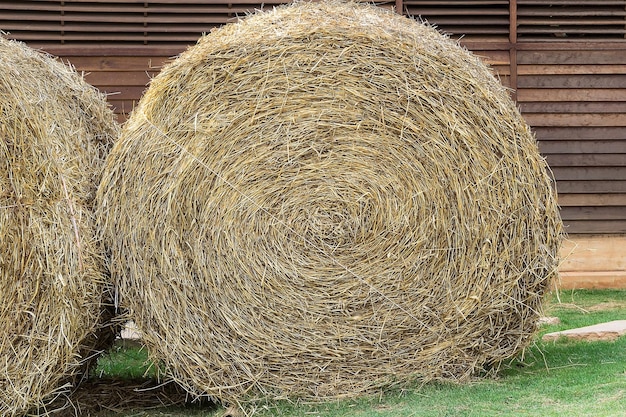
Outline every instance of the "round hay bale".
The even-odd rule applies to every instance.
[[[347,397],[414,380],[463,380],[516,354],[532,340],[545,291],[556,272],[561,223],[551,182],[534,138],[508,94],[480,60],[432,28],[373,6],[333,2],[295,4],[255,15],[213,31],[162,70],[150,86],[110,154],[98,193],[99,221],[112,254],[113,273],[121,295],[155,359],[162,361],[172,376],[195,394],[207,394],[227,403],[286,397],[305,400]]]
[[[56,398],[55,408],[64,406],[57,398],[70,390],[76,378],[85,370],[87,360],[98,347],[106,346],[108,334],[103,333],[105,284],[108,280],[101,248],[96,243],[93,203],[104,159],[119,130],[102,94],[85,83],[74,70],[22,44],[0,37],[0,295],[2,299],[0,315],[0,416],[18,416],[38,407],[43,409]]]

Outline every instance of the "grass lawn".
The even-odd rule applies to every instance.
[[[467,384],[431,384],[383,393],[379,396],[327,404],[305,405],[282,403],[259,407],[254,415],[261,417],[278,416],[327,417],[400,417],[453,416],[457,417],[536,416],[548,417],[581,416],[626,416],[626,336],[612,342],[573,342],[562,340],[555,342],[544,342],[539,338],[544,333],[626,318],[626,290],[620,291],[567,291],[552,297],[547,313],[560,319],[562,323],[543,327],[535,343],[519,357],[504,365],[496,378],[475,381]],[[101,359],[97,371],[97,375],[131,378],[141,376],[145,370],[145,352],[137,347],[118,346],[110,355]],[[226,414],[224,409],[212,405],[129,410],[122,413],[100,412],[97,417],[123,416],[128,417],[220,417]]]

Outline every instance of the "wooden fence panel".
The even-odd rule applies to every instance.
[[[538,138],[540,151],[546,157],[556,181],[563,218],[570,234],[625,233],[626,212],[626,9],[623,2],[602,0],[550,1],[522,0],[391,0],[376,2],[382,7],[393,8],[419,20],[428,21],[463,44],[490,64],[502,84],[512,89],[512,95]],[[264,1],[244,0],[228,3],[211,0],[158,0],[143,2],[124,0],[84,0],[77,2],[54,0],[0,0],[0,29],[36,48],[41,48],[69,62],[85,74],[86,80],[105,92],[120,121],[124,121],[144,92],[150,80],[170,58],[181,52],[204,32],[258,9],[266,9],[289,1],[273,0]]]
[[[542,152],[545,156],[556,180],[561,213],[569,233],[626,233],[626,43],[588,43],[582,44],[571,43],[549,44],[525,43],[517,47],[517,100],[526,119],[535,130]]]

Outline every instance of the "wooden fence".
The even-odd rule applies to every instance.
[[[626,2],[609,0],[549,1],[525,0],[495,1],[475,0],[430,1],[424,0],[379,1],[379,6],[392,8],[414,18],[428,21],[460,41],[491,64],[505,85],[511,87],[513,95],[540,142],[540,150],[547,159],[557,181],[562,216],[570,234],[592,235],[597,234],[626,235]],[[86,73],[86,80],[109,94],[109,101],[122,120],[140,98],[149,80],[169,58],[179,53],[211,28],[233,21],[251,11],[278,5],[281,1],[271,0],[262,3],[246,0],[227,3],[210,0],[161,0],[149,1],[127,0],[86,0],[82,1],[38,0],[0,1],[0,28],[10,36],[60,57]]]

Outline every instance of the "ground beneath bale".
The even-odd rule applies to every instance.
[[[182,407],[188,405],[201,405],[203,409],[210,410],[214,405],[207,400],[195,400],[184,390],[178,385],[172,382],[164,383],[154,380],[134,380],[114,378],[92,378],[82,383],[77,391],[72,394],[71,399],[74,409],[74,416],[94,416],[111,413],[122,413],[134,410],[143,410],[162,409],[166,407]],[[66,416],[73,411],[67,409],[59,412],[59,415]]]

